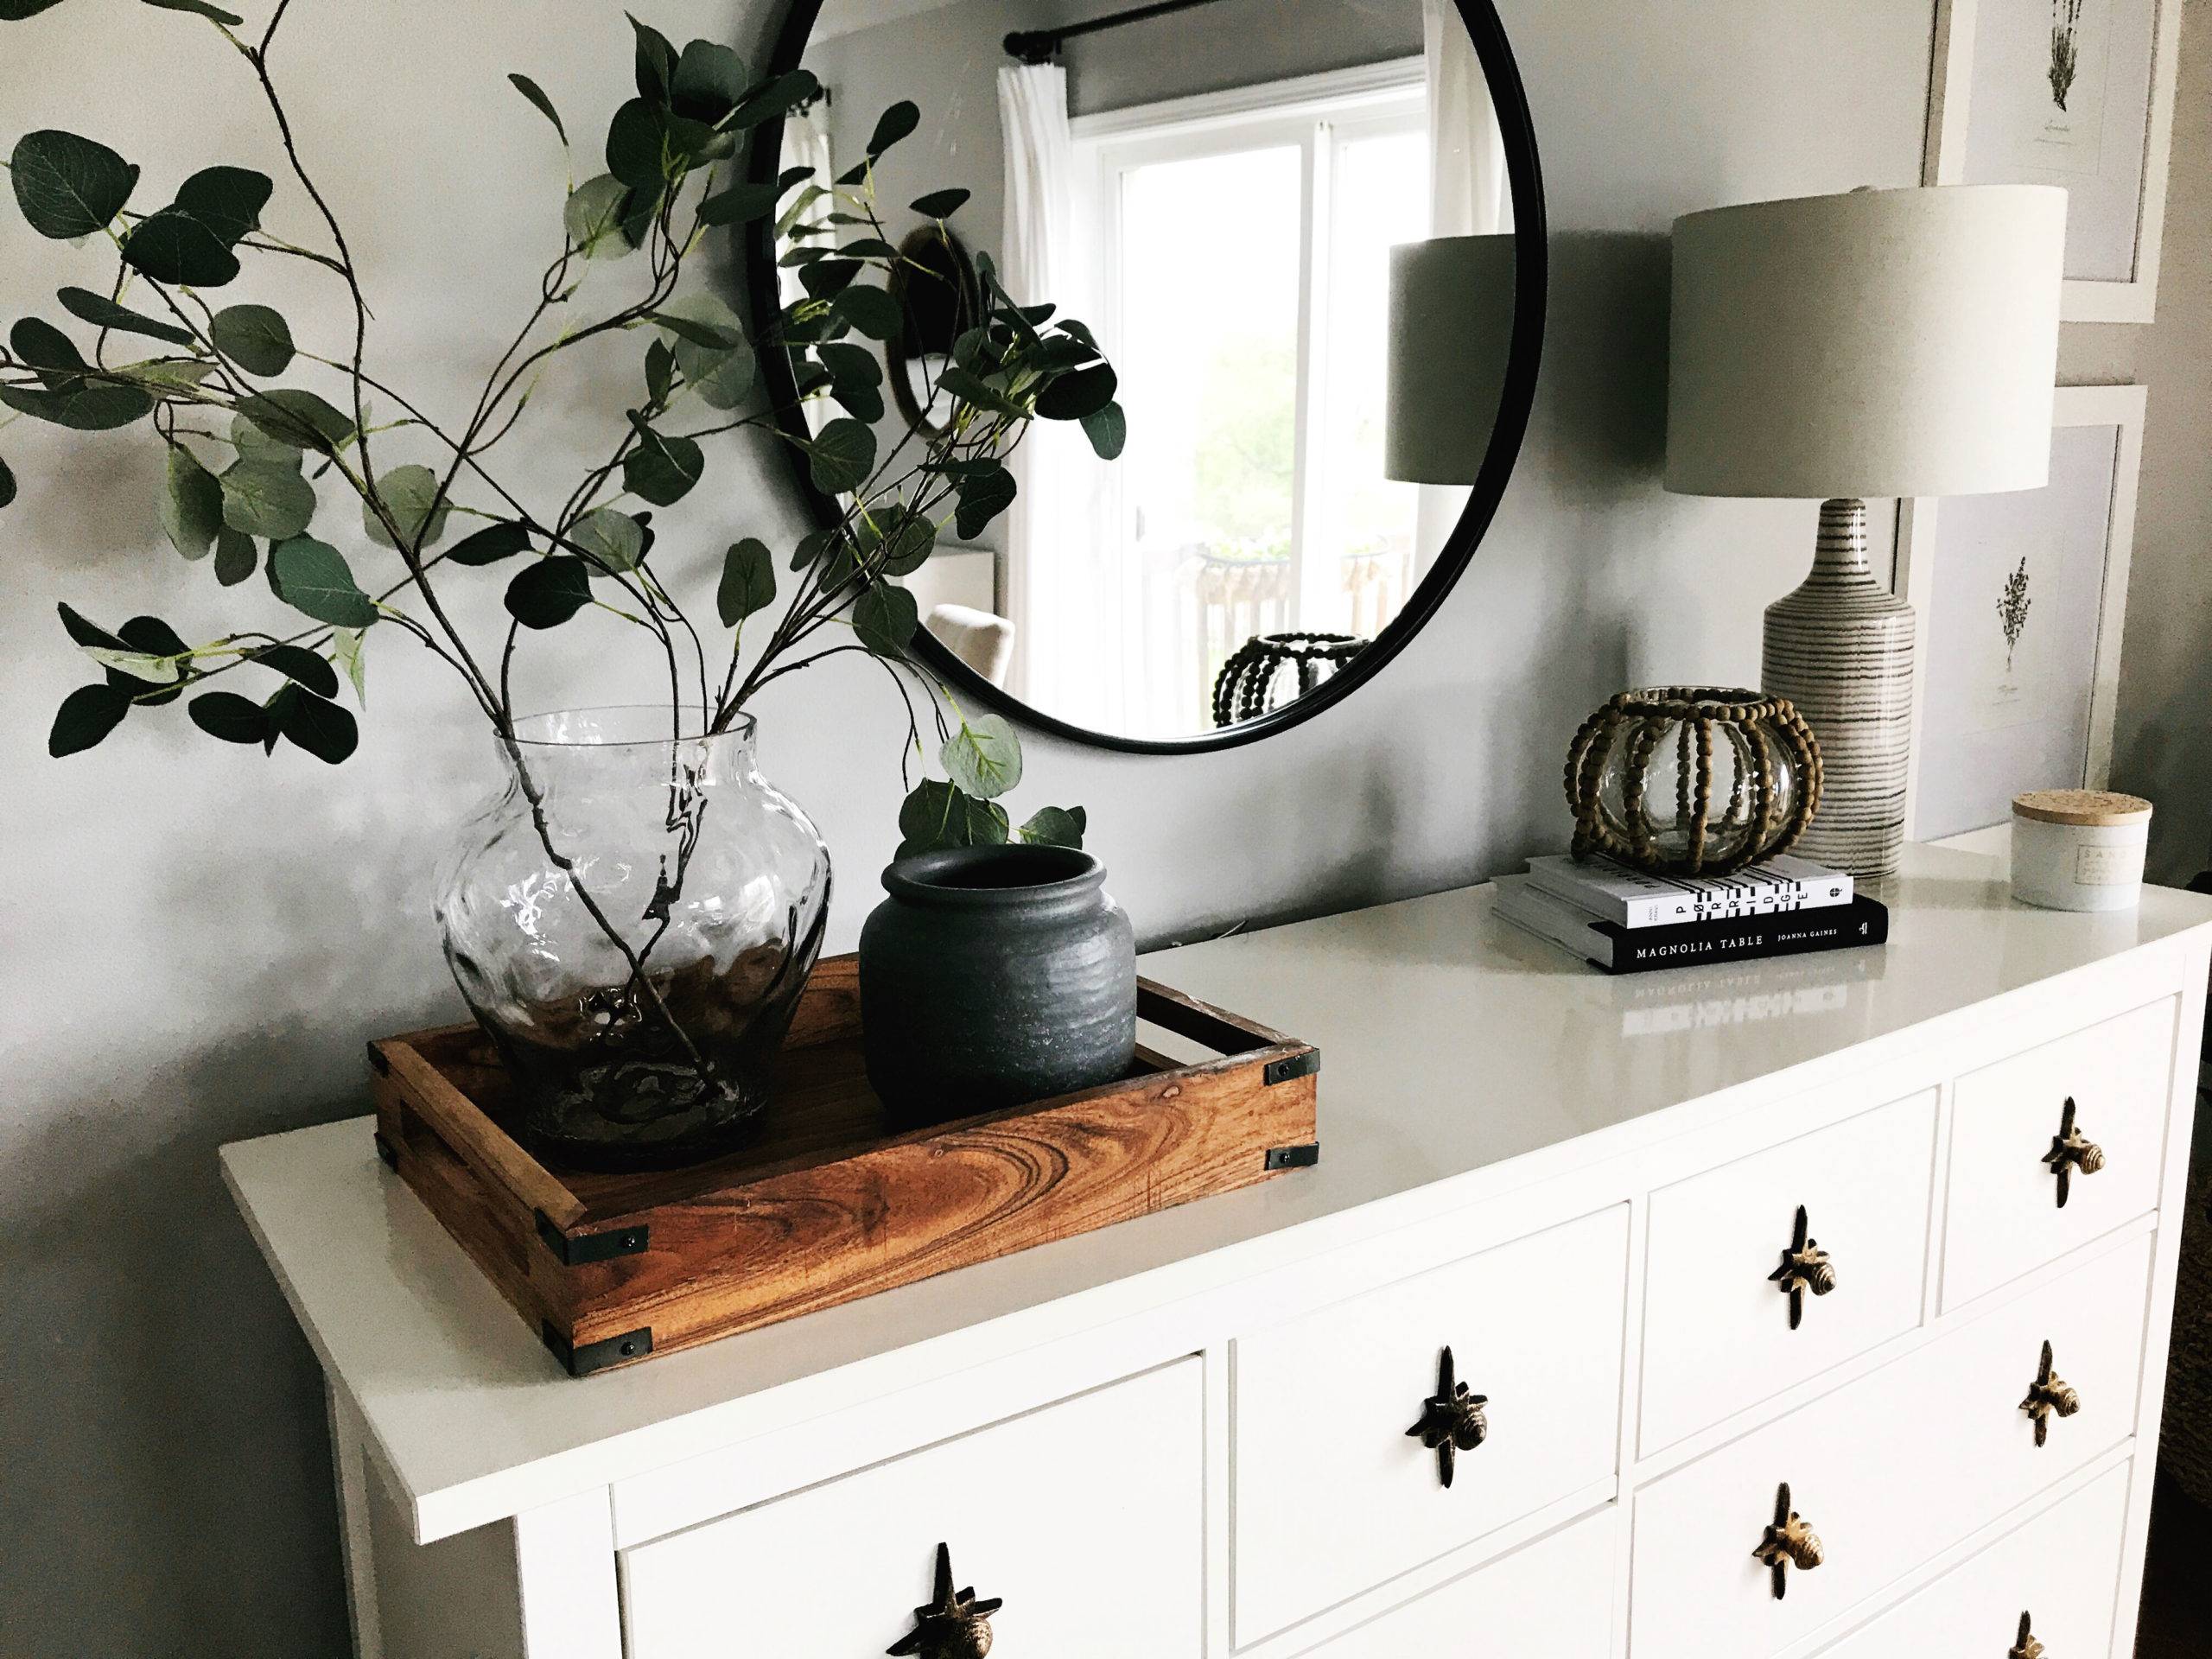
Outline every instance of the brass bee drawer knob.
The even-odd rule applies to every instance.
[[[2033,1420],[2036,1446],[2042,1447],[2047,1441],[2049,1421],[2051,1417],[2069,1418],[2079,1411],[2082,1402],[2078,1391],[2055,1373],[2052,1344],[2047,1340],[2042,1344],[2039,1370],[2019,1408]]]
[[[1834,1290],[1838,1280],[1831,1258],[1808,1234],[1808,1215],[1805,1205],[1797,1207],[1792,1245],[1782,1252],[1781,1264],[1768,1278],[1789,1295],[1790,1326],[1793,1331],[1801,1325],[1806,1292],[1821,1298]]]
[[[1773,1597],[1778,1601],[1786,1598],[1789,1567],[1794,1565],[1802,1571],[1813,1571],[1824,1562],[1824,1547],[1820,1538],[1792,1508],[1790,1487],[1786,1481],[1778,1486],[1774,1520],[1766,1528],[1754,1556],[1770,1569]]]
[[[1436,1392],[1426,1400],[1419,1421],[1405,1432],[1436,1453],[1440,1482],[1446,1490],[1453,1484],[1456,1452],[1478,1449],[1486,1439],[1489,1427],[1485,1412],[1488,1396],[1471,1393],[1466,1382],[1456,1381],[1452,1350],[1447,1345],[1441,1350]]]
[[[2045,1652],[2044,1645],[2031,1633],[2032,1616],[2031,1611],[2024,1611],[2020,1616],[2017,1642],[2006,1655],[2006,1659],[2041,1659]]]
[[[993,1644],[989,1617],[1003,1606],[1003,1599],[976,1599],[973,1588],[954,1590],[948,1545],[940,1541],[937,1551],[934,1585],[930,1602],[914,1610],[915,1628],[885,1651],[891,1656],[917,1656],[918,1659],[985,1659]]]
[[[2070,1096],[2064,1103],[2061,1127],[2043,1161],[2050,1167],[2056,1179],[2056,1205],[2063,1209],[2068,1203],[2073,1171],[2077,1170],[2085,1176],[2093,1175],[2104,1169],[2107,1156],[2101,1147],[2086,1138],[2076,1127],[2076,1103]]]

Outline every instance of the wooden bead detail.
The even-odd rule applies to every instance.
[[[1575,825],[1573,851],[1578,859],[1601,855],[1635,868],[1669,874],[1722,874],[1788,850],[1802,835],[1820,807],[1823,773],[1819,748],[1809,728],[1786,700],[1743,690],[1670,687],[1622,692],[1583,721],[1571,743],[1562,782]],[[1672,743],[1676,771],[1672,825],[1656,823],[1651,810],[1649,768],[1662,743]],[[1717,816],[1713,804],[1717,752],[1730,760],[1728,795]],[[1617,811],[1605,801],[1605,780],[1618,754],[1621,800]],[[1678,849],[1661,846],[1662,830],[1681,842]]]

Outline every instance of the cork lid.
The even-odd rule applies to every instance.
[[[2013,810],[2018,817],[2038,822],[2078,826],[2112,826],[2145,822],[2152,815],[2152,803],[2139,798],[2113,791],[2080,790],[2048,790],[2025,792],[2014,798]]]

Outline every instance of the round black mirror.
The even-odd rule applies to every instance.
[[[964,541],[949,518],[928,560],[903,577],[923,619],[916,653],[960,700],[995,706],[1052,734],[1115,749],[1173,753],[1245,743],[1314,715],[1373,677],[1440,607],[1488,529],[1520,448],[1535,389],[1545,314],[1545,216],[1536,149],[1517,69],[1491,0],[1091,0],[1052,29],[1020,29],[1036,12],[995,0],[793,0],[772,69],[811,72],[823,95],[755,138],[751,177],[866,178],[899,257],[891,285],[899,325],[878,347],[888,407],[861,389],[883,456],[942,435],[950,405],[943,390],[988,283],[1016,306],[1046,301],[1088,324],[1114,370],[1125,436],[1039,420],[1012,463],[1019,493],[1005,513]],[[807,245],[833,248],[842,232],[835,192],[747,230],[755,340],[778,340]],[[819,339],[761,353],[772,397],[787,416],[797,482],[828,528],[844,509],[816,489],[803,444],[833,416],[842,385],[811,357]],[[883,110],[904,99],[919,109],[912,136],[878,156],[871,137]]]

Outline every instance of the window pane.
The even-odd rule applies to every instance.
[[[1143,728],[1182,733],[1207,727],[1211,681],[1228,653],[1252,634],[1294,626],[1295,579],[1290,563],[1295,464],[1302,152],[1289,145],[1135,167],[1122,176],[1121,346],[1116,355],[1131,435],[1122,467],[1132,594],[1142,620],[1128,631],[1130,681],[1151,706],[1131,711]]]

